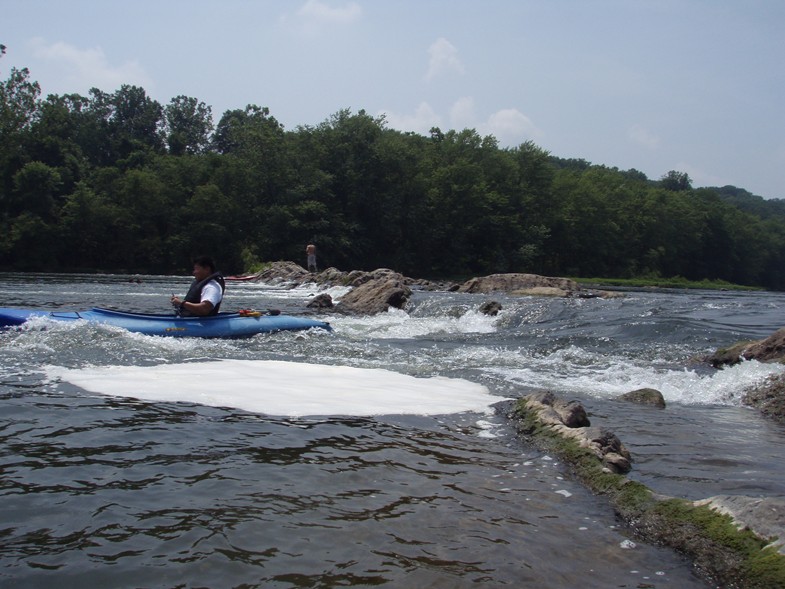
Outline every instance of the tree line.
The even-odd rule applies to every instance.
[[[693,189],[688,175],[674,170],[655,181],[636,170],[624,170],[554,156],[530,141],[513,148],[500,148],[494,136],[481,136],[474,130],[431,130],[428,136],[389,129],[383,117],[343,109],[317,125],[286,130],[267,109],[254,105],[225,112],[214,125],[211,107],[193,97],[177,96],[164,106],[148,96],[143,88],[126,84],[111,94],[93,88],[87,96],[74,94],[42,96],[28,70],[13,68],[0,87],[0,269],[11,271],[79,271],[183,273],[194,254],[212,254],[226,273],[241,272],[264,260],[305,260],[305,244],[317,244],[320,264],[345,269],[392,268],[412,277],[455,278],[502,272],[529,272],[549,275],[595,277],[682,277],[785,289],[785,206],[782,200],[767,201],[735,186]]]

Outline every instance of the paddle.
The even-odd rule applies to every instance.
[[[265,312],[258,311],[250,309],[242,309],[238,311],[239,315],[243,317],[259,317],[264,315],[267,316],[276,316],[281,314],[280,310],[274,309],[269,309]]]

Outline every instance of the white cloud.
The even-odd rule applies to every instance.
[[[94,87],[109,92],[114,91],[124,84],[138,85],[148,90],[155,85],[150,77],[139,63],[132,60],[119,65],[112,65],[100,47],[80,49],[64,42],[48,44],[42,38],[36,38],[31,41],[34,56],[57,67],[59,83],[54,84],[58,88],[47,88],[47,92],[61,93],[76,92],[85,92]]]
[[[449,72],[454,72],[460,74],[464,73],[464,67],[458,56],[458,49],[444,38],[438,38],[428,49],[429,57],[429,66],[425,78],[428,81],[441,74]]]
[[[458,131],[465,129],[474,129],[482,136],[493,135],[503,147],[514,147],[526,141],[538,138],[543,134],[528,117],[515,108],[502,109],[492,114],[484,121],[479,120],[475,113],[475,106],[473,97],[461,97],[453,103],[449,110],[448,122],[449,128],[442,127],[443,118],[426,102],[420,103],[414,114],[410,115],[385,112],[385,118],[391,128],[406,132],[412,131],[426,135],[432,127],[440,127],[444,131],[452,129]]]
[[[660,141],[659,137],[652,133],[641,125],[635,124],[630,127],[628,131],[628,136],[634,143],[650,149],[655,149],[659,147]]]
[[[485,130],[480,133],[484,135],[494,135],[502,146],[515,146],[527,140],[531,140],[541,136],[541,131],[532,123],[531,119],[515,108],[498,110],[490,116],[485,124],[480,127]]]
[[[493,135],[502,146],[515,146],[527,140],[541,136],[541,132],[533,123],[531,119],[516,109],[512,108],[502,109],[493,113],[484,121],[479,120],[475,113],[474,99],[470,97],[462,97],[455,102],[450,110],[450,123],[454,129],[459,130],[473,128],[482,136]]]
[[[297,15],[312,22],[330,24],[346,24],[354,22],[360,18],[362,11],[360,5],[355,2],[350,2],[341,7],[332,7],[328,3],[318,0],[309,0],[298,10]]]
[[[390,128],[397,129],[404,132],[416,132],[424,135],[428,134],[431,128],[441,126],[441,119],[427,102],[422,102],[417,108],[414,114],[410,115],[393,113],[388,111],[383,113]]]
[[[453,128],[461,130],[462,129],[476,127],[476,116],[474,110],[474,101],[472,97],[461,97],[454,103],[450,109],[450,122]]]

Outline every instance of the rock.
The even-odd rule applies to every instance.
[[[576,401],[565,401],[556,397],[550,390],[527,395],[521,400],[530,410],[535,411],[540,422],[547,425],[560,435],[576,440],[580,446],[587,448],[601,460],[605,468],[616,474],[623,474],[631,471],[631,455],[615,434],[605,428],[591,427],[589,419],[582,405]]]
[[[757,360],[763,362],[785,362],[785,328],[781,328],[766,339],[754,343],[743,351],[742,356],[747,360]]]
[[[394,273],[367,281],[356,287],[344,296],[337,307],[340,311],[355,314],[374,314],[385,312],[391,307],[402,309],[411,297],[411,289],[405,285],[402,275]]]
[[[618,474],[625,474],[631,471],[631,463],[629,458],[614,452],[608,452],[603,457],[603,463],[609,471]]]
[[[761,384],[747,391],[742,398],[742,402],[746,405],[755,407],[765,415],[781,423],[785,423],[785,374],[780,374],[769,377]]]
[[[704,359],[715,368],[722,368],[723,366],[736,364],[742,361],[743,359],[742,355],[745,349],[755,342],[749,341],[747,342],[740,342],[735,344],[729,348],[719,349],[713,354]]]
[[[540,287],[553,288],[565,291],[577,291],[581,289],[576,282],[563,278],[546,277],[534,274],[516,273],[496,274],[473,278],[463,284],[458,288],[458,292],[473,293],[488,293],[496,291],[511,292]]]
[[[572,291],[562,289],[562,288],[542,286],[534,286],[536,287],[521,289],[517,289],[510,292],[510,294],[518,296],[530,296],[553,297],[568,297]]]
[[[357,270],[346,272],[330,267],[316,274],[311,273],[298,264],[288,261],[277,261],[269,264],[265,269],[254,276],[256,280],[293,288],[308,283],[315,283],[323,288],[334,286],[347,286],[354,289],[342,298],[341,303],[333,307],[340,311],[359,314],[373,314],[386,311],[390,307],[403,308],[410,298],[412,287],[423,290],[442,290],[448,292],[483,293],[497,291],[534,296],[571,296],[587,298],[601,296],[605,294],[581,290],[579,285],[572,280],[520,273],[498,274],[475,278],[461,284],[449,282],[433,282],[426,280],[416,280],[405,277],[391,269],[381,268],[369,272]],[[492,301],[480,308],[481,312],[494,316],[502,309],[501,304]],[[325,299],[314,299],[307,305],[312,308],[327,308]],[[364,290],[354,292],[368,284],[374,285]]]
[[[568,401],[556,400],[553,405],[554,408],[559,415],[563,424],[569,428],[590,427],[590,421],[584,408],[578,401]]]
[[[497,316],[498,312],[502,310],[502,306],[499,302],[495,301],[489,301],[482,304],[479,309],[480,312],[486,315],[493,316]]]
[[[712,366],[717,367],[735,364],[743,360],[757,360],[761,362],[776,362],[785,363],[785,328],[781,328],[769,337],[762,340],[747,342],[742,342],[735,344],[729,348],[718,350],[706,359]]]
[[[257,274],[257,279],[266,282],[275,283],[279,283],[283,282],[290,283],[292,287],[313,279],[312,275],[304,268],[293,262],[285,261],[280,261],[276,262],[272,262],[269,267]]]
[[[620,400],[626,401],[643,405],[648,405],[660,408],[665,408],[666,404],[663,396],[661,392],[655,389],[649,388],[641,388],[621,395],[617,398]]]
[[[761,498],[721,495],[694,502],[696,506],[706,505],[722,514],[730,516],[739,529],[748,528],[761,538],[779,538],[772,543],[781,554],[785,554],[785,499],[773,497]]]
[[[323,293],[316,296],[307,303],[306,307],[316,309],[326,309],[333,308],[334,306],[332,298],[329,294]]]

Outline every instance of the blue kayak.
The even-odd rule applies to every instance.
[[[226,338],[238,338],[249,337],[261,333],[317,328],[332,331],[330,324],[310,318],[252,311],[243,311],[236,313],[220,313],[214,316],[200,317],[181,317],[172,315],[135,313],[96,308],[84,311],[65,312],[6,308],[0,308],[0,328],[6,328],[20,325],[33,318],[43,318],[56,321],[74,321],[81,320],[119,327],[133,332],[150,335],[177,337]]]

